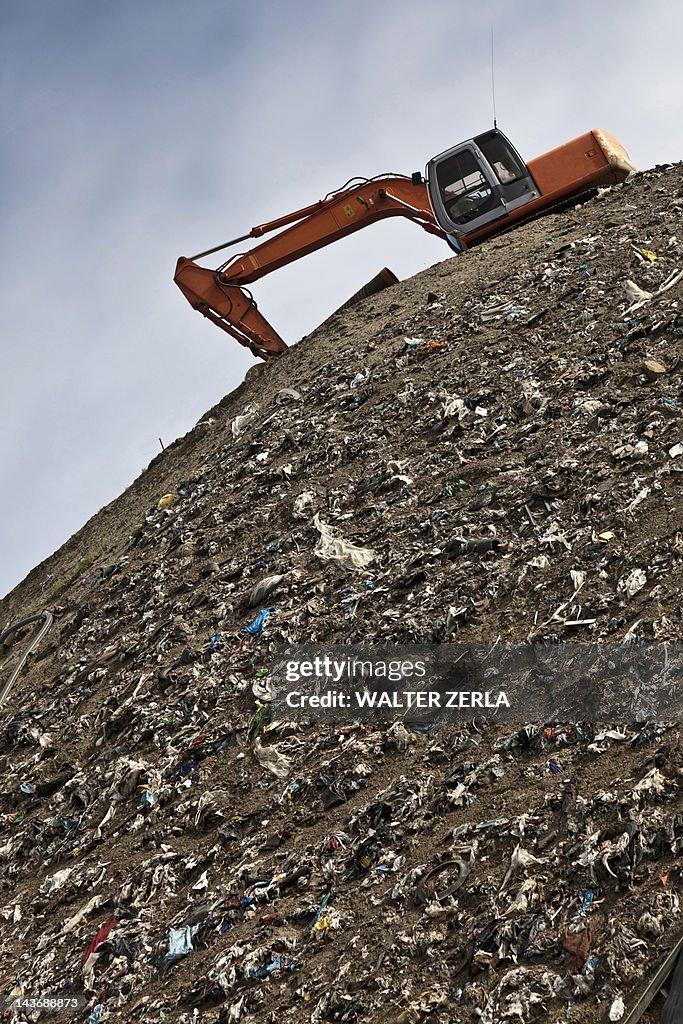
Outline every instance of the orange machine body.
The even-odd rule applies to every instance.
[[[622,181],[635,170],[624,148],[608,133],[595,129],[530,161],[526,165],[540,192],[540,196],[478,232],[466,233],[463,237],[463,248],[470,248],[486,239],[565,201],[596,187],[613,185]]]

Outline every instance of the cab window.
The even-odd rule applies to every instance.
[[[518,181],[525,176],[526,170],[504,139],[496,132],[492,132],[488,135],[477,137],[476,142],[489,163],[501,184],[506,185]]]
[[[476,159],[472,150],[462,150],[441,162],[437,168],[437,179],[442,200],[449,218],[456,223],[464,223],[483,213],[490,206],[493,196],[493,192]]]

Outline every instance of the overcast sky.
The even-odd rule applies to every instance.
[[[0,596],[9,590],[133,480],[164,444],[185,433],[220,398],[239,384],[254,358],[190,307],[172,282],[175,261],[319,198],[353,176],[422,169],[431,156],[487,128],[491,124],[490,29],[495,28],[497,122],[527,159],[596,126],[619,137],[639,168],[683,158],[682,71],[683,7],[676,0],[474,3],[457,0],[349,0],[343,3],[302,0],[115,0],[0,0],[1,184],[0,321],[3,361],[0,377]],[[445,244],[399,219],[373,226],[254,285],[258,305],[289,343],[309,332],[385,264],[403,279],[451,255]]]

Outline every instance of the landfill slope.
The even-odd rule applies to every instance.
[[[622,1019],[683,931],[679,900],[683,847],[681,730],[677,722],[447,725],[433,732],[355,724],[301,726],[270,720],[267,670],[277,643],[659,643],[681,640],[683,560],[681,381],[683,377],[683,165],[638,174],[579,206],[544,217],[341,313],[239,387],[0,603],[0,631],[45,608],[56,616],[51,629],[24,667],[0,712],[0,941],[0,996],[55,994],[80,999],[79,1011],[49,1012],[50,1020],[373,1022],[404,1024],[593,1022]],[[0,653],[1,685],[33,635],[29,627],[11,634]],[[343,541],[334,560],[322,540],[332,532]],[[661,995],[641,1021],[659,1020]]]

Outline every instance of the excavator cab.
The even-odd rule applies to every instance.
[[[540,193],[525,163],[506,137],[495,128],[438,155],[428,163],[425,174],[432,208],[437,221],[446,234],[448,242],[455,251],[463,251],[458,236],[474,232],[539,197]]]

